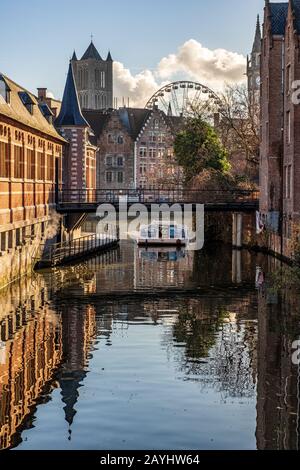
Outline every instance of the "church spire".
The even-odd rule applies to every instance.
[[[77,91],[73,72],[73,68],[71,62],[70,62],[64,93],[60,112],[55,122],[56,127],[71,126],[76,126],[89,127],[89,125],[82,115],[79,103]]]
[[[109,50],[106,61],[113,62],[112,55],[111,57],[111,53]]]
[[[256,28],[255,37],[253,45],[253,49],[252,52],[261,52],[261,42],[262,38],[261,31],[260,20],[259,15],[257,15],[257,19]]]
[[[71,61],[77,61],[77,57],[76,52],[74,49],[73,55]]]

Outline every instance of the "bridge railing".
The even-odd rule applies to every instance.
[[[178,203],[197,203],[201,204],[214,203],[229,203],[256,202],[259,198],[259,192],[251,190],[194,190],[172,189],[153,189],[149,190],[145,189],[97,189],[93,190],[77,189],[75,190],[64,190],[58,194],[58,203],[62,205],[95,204],[99,205],[105,203],[117,204],[121,202],[136,203],[148,204],[155,203],[167,203],[171,204]]]
[[[37,262],[38,267],[55,266],[67,261],[78,258],[81,255],[90,253],[99,249],[108,247],[112,244],[118,241],[118,235],[112,232],[109,232],[104,234],[89,234],[77,239],[61,243],[49,245],[46,249],[42,246],[42,256]]]

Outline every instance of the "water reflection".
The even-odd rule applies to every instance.
[[[37,282],[30,282],[25,280],[9,289],[0,298],[0,325],[1,329],[0,370],[0,448],[7,448],[19,441],[20,437],[16,436],[16,432],[23,423],[25,418],[31,413],[32,407],[38,403],[46,402],[50,396],[52,388],[56,386],[55,382],[51,382],[54,372],[62,360],[62,325],[59,317],[46,301],[47,293],[42,280],[38,278]]]
[[[225,247],[217,246],[197,254],[173,250],[137,250],[134,244],[125,243],[120,249],[78,265],[42,274],[13,286],[0,296],[0,448],[41,449],[165,448],[224,449],[299,449],[299,369],[291,363],[292,344],[300,332],[299,319],[299,298],[297,294],[270,291],[263,282],[258,284],[258,269],[264,273],[262,280],[274,269],[272,260],[245,252],[233,252]],[[163,290],[161,298],[126,297],[119,294],[131,292],[144,293]],[[188,296],[168,296],[163,293],[170,288],[191,288]],[[192,289],[199,290],[194,296]]]

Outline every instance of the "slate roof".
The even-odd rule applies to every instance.
[[[111,57],[111,53],[109,50],[108,55],[106,60],[112,62],[113,62],[112,55]]]
[[[111,114],[107,112],[105,112],[98,110],[83,110],[83,115],[86,120],[89,124],[93,131],[97,140],[100,136],[107,122],[109,121]]]
[[[82,114],[94,132],[96,139],[93,143],[96,144],[104,129],[109,122],[110,119],[113,114],[117,114],[120,120],[134,141],[137,139],[144,125],[151,115],[152,110],[140,108],[125,108],[125,107],[118,110],[100,111],[102,110],[84,110]],[[162,112],[165,120],[174,134],[178,133],[181,130],[184,123],[184,118],[175,116],[169,117]]]
[[[39,107],[44,116],[45,117],[54,116],[54,114],[50,108],[46,103],[42,103],[38,105],[40,106]]]
[[[68,126],[78,126],[89,127],[89,125],[83,116],[81,110],[78,97],[71,61],[69,67],[68,74],[61,107],[60,112],[55,122],[55,126],[59,127]]]
[[[121,108],[119,111],[121,120],[134,140],[136,140],[138,136],[141,131],[143,126],[151,114],[151,110],[147,109],[137,108]]]
[[[299,35],[300,33],[300,0],[293,0],[292,3],[293,10],[295,14],[295,27]]]
[[[271,30],[273,35],[284,35],[285,33],[286,22],[288,11],[288,3],[284,2],[286,3],[269,3],[269,7],[271,24]]]
[[[88,48],[82,57],[81,60],[86,60],[91,59],[102,60],[102,59],[99,53],[94,45],[92,41],[91,42]]]
[[[73,61],[77,61],[77,57],[76,52],[74,49],[73,55],[71,60]]]
[[[0,100],[0,114],[12,119],[32,129],[37,130],[60,141],[65,142],[65,140],[59,135],[54,126],[47,121],[42,112],[39,106],[38,98],[27,90],[14,82],[5,75],[0,74],[0,77],[3,78],[10,92],[10,104],[7,104],[4,100]],[[21,99],[20,94],[23,96],[29,96],[29,101],[33,103],[32,110],[32,115],[27,109]]]

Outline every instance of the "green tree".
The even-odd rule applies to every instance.
[[[187,119],[185,129],[178,134],[175,139],[174,150],[177,163],[183,168],[186,180],[190,181],[204,170],[211,169],[216,171],[222,174],[226,174],[230,169],[227,152],[223,146],[217,134],[211,126],[199,116]]]

